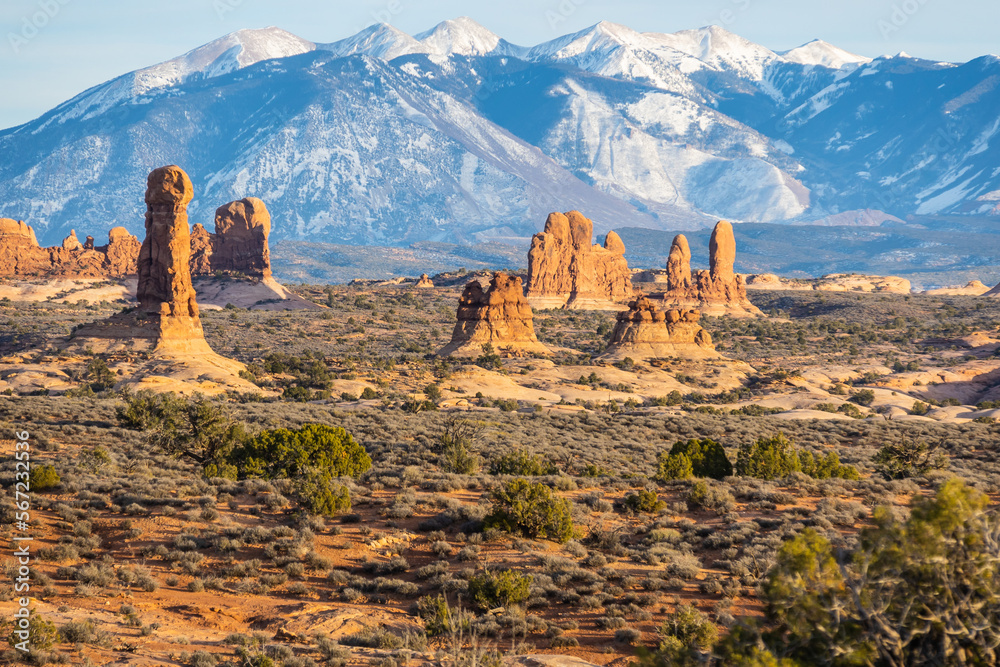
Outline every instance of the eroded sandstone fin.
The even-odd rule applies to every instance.
[[[665,306],[679,308],[696,308],[709,315],[762,316],[761,311],[748,300],[745,277],[734,272],[735,252],[735,238],[732,225],[726,221],[719,221],[713,231],[710,242],[709,270],[692,271],[690,267],[691,253],[686,238],[679,234],[673,241],[667,263],[666,291],[655,296],[662,299]]]
[[[690,287],[692,281],[691,266],[691,251],[686,237],[679,233],[673,240],[666,265],[667,273],[667,283],[668,289],[682,289]]]
[[[548,216],[544,231],[533,236],[528,258],[528,299],[535,307],[548,308],[619,309],[618,304],[633,296],[630,271],[624,255],[626,246],[615,232],[608,232],[604,246],[592,245],[593,223],[577,210],[564,214],[556,212]]]

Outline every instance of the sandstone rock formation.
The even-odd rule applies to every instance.
[[[714,315],[751,316],[762,315],[761,311],[750,303],[746,290],[746,282],[743,276],[734,273],[735,241],[732,225],[726,221],[720,221],[713,231],[710,242],[709,270],[690,271],[691,254],[686,238],[679,234],[673,242],[667,264],[666,290],[660,295],[666,305],[685,308],[696,307],[706,314]]]
[[[550,351],[537,340],[533,329],[531,308],[524,296],[521,279],[502,272],[493,275],[488,288],[484,290],[479,280],[467,283],[459,302],[456,325],[450,343],[439,352],[439,356],[477,356],[482,354],[482,345],[489,342],[497,353],[514,356],[534,353],[547,355]]]
[[[689,289],[692,283],[691,264],[692,256],[688,242],[684,235],[676,235],[670,250],[666,267],[668,284],[681,289]]]
[[[419,288],[432,288],[435,286],[434,283],[426,273],[420,275],[420,279],[414,284],[414,287]]]
[[[83,246],[76,235],[75,230],[71,230],[71,234],[62,241],[62,248],[66,250],[73,251],[83,250]]]
[[[610,358],[630,357],[634,359],[673,357],[702,359],[707,358],[720,358],[709,335],[698,323],[701,314],[696,310],[674,310],[660,311],[648,298],[640,297],[629,303],[629,310],[620,312],[607,349],[603,356]]]
[[[201,223],[196,223],[191,230],[191,254],[189,262],[190,271],[192,276],[201,275],[212,275],[212,262],[213,247],[212,236]]]
[[[263,201],[254,197],[250,197],[224,205],[218,208],[215,215],[215,234],[213,240],[211,263],[212,270],[230,273],[238,273],[253,277],[271,277],[271,271],[268,238],[271,227],[270,215]]]
[[[772,287],[776,288],[782,284],[781,278],[778,275],[769,273],[763,274],[756,274],[748,276],[746,280],[748,287],[752,287],[764,289],[772,288]]]
[[[81,243],[74,229],[58,247],[40,248],[30,226],[16,220],[0,219],[0,277],[79,278],[118,278],[136,274],[140,242],[121,226],[110,230],[108,246],[94,247],[93,237],[88,236],[86,243]],[[256,279],[270,279],[271,274],[268,238],[270,230],[270,217],[264,203],[259,199],[251,197],[224,205],[216,210],[215,233],[210,233],[199,223],[191,231],[190,274],[196,276],[225,274]]]
[[[75,350],[87,349],[112,355],[145,357],[148,361],[136,370],[126,385],[164,391],[216,391],[228,389],[253,390],[254,386],[237,376],[245,365],[213,353],[205,340],[189,268],[191,241],[186,208],[193,195],[193,187],[186,173],[176,165],[155,169],[147,179],[145,227],[146,233],[138,258],[137,308],[79,328],[70,338],[66,349]]]
[[[58,246],[43,248],[38,245],[33,229],[22,221],[0,219],[0,277],[77,278],[118,278],[135,274],[140,243],[122,227],[111,229],[107,246],[94,246],[92,237],[88,236],[86,244],[81,244],[74,231]]]
[[[536,308],[618,309],[617,304],[633,296],[630,272],[624,255],[625,247],[619,236],[613,231],[608,233],[604,246],[592,245],[593,223],[578,211],[571,211],[565,214],[556,212],[549,215],[543,231],[533,237],[528,259],[528,301]]]

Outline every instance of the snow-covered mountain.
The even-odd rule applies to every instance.
[[[1000,123],[995,112],[1000,96],[1000,58],[984,57],[959,66],[901,56],[871,60],[818,40],[780,54],[715,26],[671,34],[643,33],[609,22],[532,47],[515,46],[468,18],[459,18],[412,37],[388,25],[375,25],[339,42],[313,43],[276,28],[235,32],[174,59],[123,76],[84,92],[26,125],[0,132],[0,215],[31,222],[43,243],[57,242],[72,226],[93,232],[119,224],[141,230],[144,176],[152,167],[177,162],[193,177],[197,192],[191,220],[209,224],[216,205],[252,194],[266,200],[273,215],[275,237],[396,246],[426,240],[471,242],[533,234],[549,210],[583,209],[601,230],[629,226],[671,230],[704,227],[720,217],[755,222],[814,220],[857,209],[878,209],[903,219],[908,214],[985,213],[1000,209]]]

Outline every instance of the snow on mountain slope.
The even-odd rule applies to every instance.
[[[442,22],[432,29],[414,36],[426,49],[425,53],[447,56],[454,55],[472,56],[493,55],[521,55],[527,50],[508,43],[492,32],[468,17],[462,17]]]
[[[849,65],[858,65],[871,62],[870,58],[854,54],[821,40],[817,39],[798,47],[778,54],[786,61],[806,65],[820,66],[835,69],[839,69]]]
[[[182,164],[191,174],[200,195],[190,210],[208,224],[215,205],[251,194],[264,197],[275,216],[275,237],[355,243],[403,244],[423,240],[469,240],[500,233],[529,235],[550,210],[584,209],[602,229],[624,226],[683,229],[706,225],[717,217],[774,222],[825,216],[852,209],[878,208],[903,218],[910,213],[989,213],[996,208],[990,194],[1000,190],[1000,127],[994,110],[1000,105],[1000,59],[988,56],[959,66],[902,56],[869,61],[817,40],[781,55],[715,26],[671,34],[643,33],[608,22],[526,49],[514,46],[468,18],[442,23],[415,38],[387,25],[375,25],[341,41],[318,45],[277,29],[239,31],[171,60],[94,87],[24,126],[0,132],[0,216],[28,220],[44,243],[57,242],[71,228],[92,220],[140,231],[143,181],[150,168],[168,163]]]
[[[803,213],[809,205],[808,190],[766,160],[773,151],[766,138],[716,112],[678,96],[652,91],[630,104],[620,102],[571,78],[551,92],[565,96],[569,102],[561,120],[539,146],[571,171],[587,173],[598,188],[655,209],[660,204],[741,220],[772,221],[790,219]]]
[[[425,47],[409,35],[389,25],[382,23],[377,23],[362,30],[358,33],[348,38],[327,44],[318,44],[317,48],[329,51],[339,56],[364,55],[385,60],[390,60],[403,55],[424,52]]]
[[[0,197],[5,209],[33,223],[43,242],[55,242],[83,218],[114,222],[140,233],[145,174],[159,164],[181,163],[193,178],[197,194],[190,208],[191,219],[210,226],[212,213],[219,204],[250,195],[265,198],[272,214],[274,239],[301,238],[364,244],[402,244],[424,240],[471,241],[478,234],[508,227],[528,237],[549,211],[572,205],[582,207],[604,231],[624,219],[655,227],[656,220],[622,200],[593,189],[537,149],[482,118],[475,109],[381,61],[361,56],[342,58],[320,51],[300,57],[295,68],[270,62],[209,81],[199,80],[176,86],[174,95],[154,98],[148,104],[116,108],[101,119],[66,122],[57,152],[38,142],[30,132],[0,135],[0,150],[20,157],[0,166]],[[66,182],[84,186],[67,189]]]
[[[757,81],[763,80],[765,67],[779,57],[773,51],[745,39],[718,26],[714,25],[695,30],[686,30],[675,33],[648,35],[651,39],[695,58],[716,70],[733,72],[742,78]]]
[[[177,58],[130,73],[87,91],[56,108],[52,122],[61,123],[74,118],[88,119],[100,114],[114,106],[151,92],[179,84],[193,77],[212,78],[270,59],[288,57],[315,50],[315,44],[278,28],[270,27],[259,30],[240,30],[197,48]]]

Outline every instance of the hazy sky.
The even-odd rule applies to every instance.
[[[274,25],[316,42],[336,41],[378,21],[388,22],[413,35],[445,19],[468,15],[511,42],[529,46],[607,19],[643,31],[668,32],[716,24],[775,50],[788,49],[817,38],[869,57],[905,51],[913,55],[936,60],[964,61],[988,53],[1000,53],[1000,4],[993,0],[490,0],[325,0],[173,0],[169,3],[131,0],[1,0],[0,23],[3,27],[0,49],[0,129],[26,122],[82,91],[124,73],[172,58],[234,30]]]

